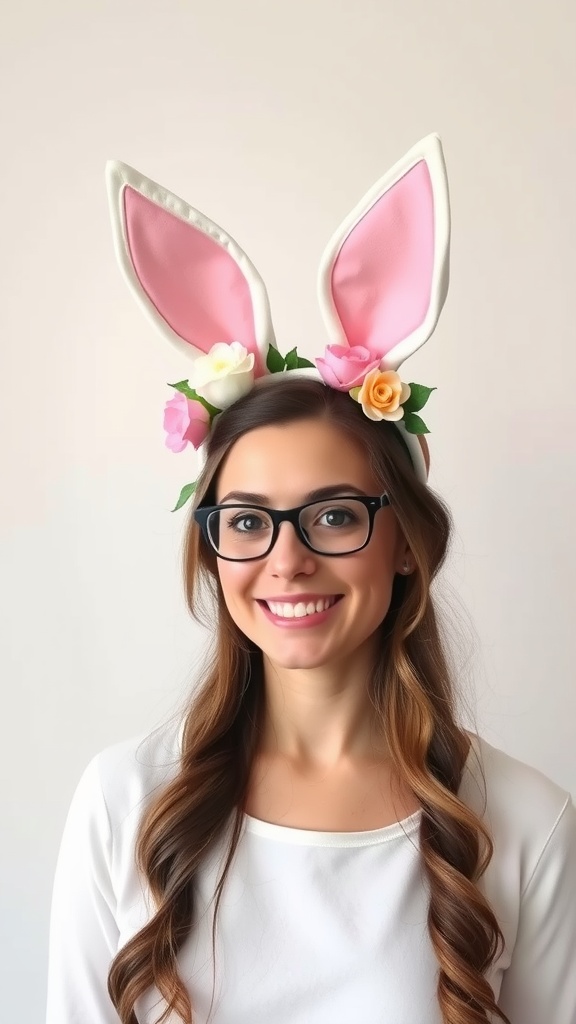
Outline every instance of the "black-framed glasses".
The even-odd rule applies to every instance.
[[[321,555],[340,556],[362,550],[368,543],[372,535],[375,513],[391,503],[386,493],[378,497],[340,496],[312,502],[288,510],[276,510],[264,506],[244,504],[225,504],[199,508],[194,511],[194,518],[201,528],[204,538],[220,558],[232,561],[246,561],[265,557],[272,549],[277,539],[281,523],[286,521],[292,524],[300,541],[309,549]]]

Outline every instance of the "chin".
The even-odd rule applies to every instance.
[[[378,643],[378,629],[365,633],[363,631],[353,636],[336,636],[320,638],[287,636],[284,642],[270,643],[270,637],[259,636],[256,630],[251,630],[251,635],[246,632],[253,644],[261,650],[264,660],[279,670],[313,670],[331,667],[339,670],[345,665],[359,658],[363,660],[374,645]]]
[[[268,649],[262,648],[263,657],[270,665],[285,670],[313,670],[323,668],[329,665],[339,665],[356,652],[340,647],[336,650],[320,649],[319,645],[314,651],[311,644],[307,651],[305,645],[301,643],[297,645],[291,645],[291,649],[278,650],[269,646]]]

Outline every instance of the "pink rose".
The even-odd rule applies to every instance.
[[[210,416],[204,405],[197,401],[188,399],[183,393],[177,392],[165,405],[163,426],[167,434],[165,443],[170,450],[176,453],[183,451],[189,442],[196,450],[208,435],[210,424]]]
[[[362,346],[351,346],[327,345],[324,358],[317,358],[315,362],[322,378],[332,388],[343,391],[347,391],[363,382],[364,378],[368,372],[378,367],[380,363],[380,357],[376,357],[366,348]]]

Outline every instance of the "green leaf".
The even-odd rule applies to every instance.
[[[181,491],[179,498],[176,505],[171,511],[174,512],[178,510],[186,503],[196,490],[196,482],[192,483],[184,486]]]
[[[302,357],[297,358],[296,368],[314,368],[315,364],[312,362]]]
[[[403,421],[407,432],[418,435],[430,433],[430,432],[423,420],[416,413],[410,412],[409,413],[405,413]]]
[[[287,370],[293,370],[297,368],[298,362],[298,357],[296,347],[288,352],[285,358],[285,365]]]
[[[190,400],[199,402],[208,412],[211,418],[213,417],[222,411],[213,406],[204,398],[197,394],[197,392],[190,387],[188,381],[182,381],[175,384],[168,385],[183,394]]]
[[[349,394],[351,398],[358,402],[359,401],[358,396],[361,390],[361,386],[356,386],[349,390]]]
[[[187,398],[192,399],[196,397],[194,391],[190,388],[188,380],[184,380],[173,384],[168,385],[186,396]]]
[[[411,393],[409,399],[402,405],[406,413],[414,413],[420,411],[426,404],[431,394],[436,388],[431,388],[415,383],[410,383]]]
[[[270,373],[274,373],[283,371],[285,367],[285,359],[274,346],[270,345],[268,351],[266,361],[266,366]]]

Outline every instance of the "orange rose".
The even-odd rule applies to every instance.
[[[398,374],[394,370],[382,371],[377,368],[368,372],[361,387],[355,388],[351,392],[352,396],[362,405],[363,411],[367,417],[373,420],[383,420],[397,421],[403,418],[404,412],[402,405],[410,396],[411,390],[409,385],[402,383]]]

